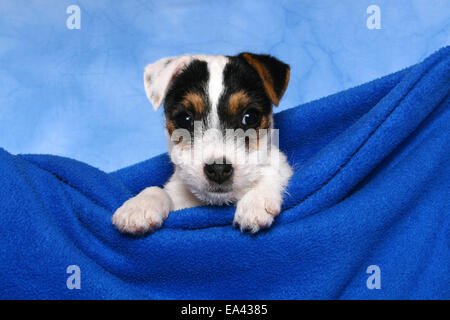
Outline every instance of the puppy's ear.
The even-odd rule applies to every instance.
[[[144,83],[146,94],[156,111],[160,107],[164,100],[168,90],[173,81],[193,59],[191,55],[183,55],[183,56],[164,58],[146,66],[144,73]]]
[[[287,87],[290,76],[290,69],[289,65],[284,63],[277,59],[269,55],[257,54],[244,52],[237,56],[242,58],[257,72],[263,83],[266,92],[272,103],[277,106]]]

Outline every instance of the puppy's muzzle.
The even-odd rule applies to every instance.
[[[204,167],[204,171],[205,175],[208,179],[209,180],[216,183],[221,184],[228,180],[232,177],[233,173],[233,168],[231,164],[227,164],[224,160],[223,163],[218,163],[214,162],[213,164],[206,164]]]

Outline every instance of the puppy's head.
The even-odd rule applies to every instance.
[[[272,105],[277,105],[285,92],[289,79],[290,66],[270,56],[248,53],[242,53],[236,56],[187,55],[162,59],[145,67],[144,80],[146,94],[156,111],[164,102],[164,110],[170,157],[176,166],[175,172],[196,196],[207,203],[216,204],[230,203],[240,198],[240,195],[257,182],[266,163],[261,159],[261,150],[268,151],[260,146],[267,143],[272,125]],[[253,161],[249,161],[252,155],[256,155]]]

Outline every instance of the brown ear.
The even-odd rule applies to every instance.
[[[262,81],[266,92],[272,103],[276,106],[278,105],[280,100],[284,94],[289,82],[290,74],[290,69],[289,65],[284,63],[277,59],[269,55],[257,54],[244,52],[238,55],[243,58],[258,74]]]

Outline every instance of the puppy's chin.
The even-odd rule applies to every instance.
[[[236,202],[236,197],[235,199],[234,194],[232,191],[226,192],[213,192],[205,191],[203,195],[204,198],[203,201],[211,205],[227,205],[232,204]]]
[[[235,195],[231,186],[226,188],[220,187],[216,187],[204,186],[204,188],[199,191],[196,187],[193,191],[191,188],[191,192],[202,201],[210,205],[224,205],[233,204],[236,200]]]

